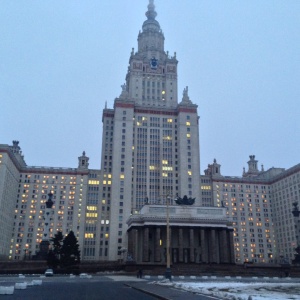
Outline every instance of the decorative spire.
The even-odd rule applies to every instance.
[[[155,10],[154,0],[149,0],[148,11],[144,14],[147,16],[148,20],[155,20],[155,19],[157,15],[157,14]]]
[[[122,99],[128,99],[129,93],[128,95],[127,86],[125,82],[122,86],[121,84],[122,91],[120,97]]]
[[[189,103],[190,105],[191,101],[188,94],[188,86],[185,88],[184,89],[183,94],[182,103],[187,103],[185,104]]]

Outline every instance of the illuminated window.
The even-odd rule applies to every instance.
[[[149,166],[150,171],[151,170],[155,170],[156,169],[155,166]]]
[[[190,122],[188,120],[186,123],[186,126],[190,126]]]
[[[161,168],[163,169],[161,170],[166,171],[173,171],[173,167],[165,167],[167,166]]]
[[[98,214],[96,213],[86,213],[86,217],[89,218],[89,217],[92,218],[97,218],[98,216]]]
[[[168,163],[168,161],[166,160],[162,160],[162,164],[167,165]]]
[[[163,89],[162,94],[162,95],[166,95],[164,94],[166,93]]]
[[[99,185],[99,181],[95,180],[90,180],[89,179],[88,184]]]
[[[87,206],[87,210],[92,211],[97,211],[97,207],[95,206]]]
[[[87,239],[94,238],[94,234],[92,233],[85,233],[85,238]]]
[[[108,238],[109,236],[109,234],[107,232],[105,235],[105,238]]]
[[[206,190],[210,190],[211,188],[211,186],[201,186],[201,189]]]
[[[125,178],[124,174],[121,174],[120,177],[120,179],[124,179]]]
[[[106,200],[103,199],[102,202],[102,204],[106,204]]]
[[[172,123],[173,121],[173,119],[168,119],[167,121],[168,123]]]
[[[187,135],[187,138],[190,138],[191,136],[191,134],[189,132]]]
[[[188,175],[191,176],[192,176],[192,172],[190,171],[188,171]]]
[[[107,181],[105,180],[103,180],[103,184],[106,185],[107,183]]]

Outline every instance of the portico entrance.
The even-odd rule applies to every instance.
[[[222,208],[186,207],[170,206],[170,254],[172,263],[234,263],[233,234],[232,226]],[[164,213],[167,207],[161,206],[152,206],[148,205],[143,207],[139,215],[132,215],[128,221],[128,251],[133,258],[137,263],[166,264],[166,255],[167,251],[166,246],[166,223]],[[156,216],[152,215],[154,211]]]

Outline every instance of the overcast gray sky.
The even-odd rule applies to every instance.
[[[177,51],[180,99],[184,87],[189,85],[189,94],[192,101],[197,104],[200,117],[200,147],[201,173],[215,157],[222,166],[221,171],[223,175],[241,175],[243,166],[247,165],[248,155],[253,154],[266,169],[273,166],[288,168],[300,162],[300,0],[248,0],[240,1],[228,0],[155,0],[157,18],[165,35],[165,50],[172,54]],[[2,0],[0,8],[0,144],[11,144],[12,140],[19,140],[28,165],[62,167],[77,167],[77,158],[85,150],[90,159],[90,168],[100,168],[102,124],[101,118],[105,100],[112,109],[114,99],[119,96],[125,79],[131,48],[137,48],[137,36],[145,17],[148,0],[56,0],[32,1]]]

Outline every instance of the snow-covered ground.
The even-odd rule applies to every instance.
[[[300,299],[300,286],[299,282],[295,283],[282,283],[278,282],[274,283],[262,282],[251,282],[247,283],[243,282],[185,282],[176,282],[163,281],[159,282],[155,282],[156,284],[173,286],[172,287],[188,291],[198,293],[219,297],[223,299],[242,300],[267,300]]]

